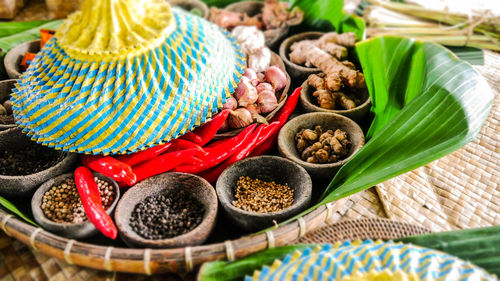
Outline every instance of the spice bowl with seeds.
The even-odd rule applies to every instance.
[[[297,214],[309,206],[312,192],[312,181],[305,169],[293,162],[284,158],[276,156],[259,156],[245,159],[234,164],[224,171],[217,181],[216,186],[217,195],[227,218],[235,225],[242,229],[250,231],[260,230],[285,220]]]
[[[344,116],[333,113],[316,112],[301,115],[289,121],[280,131],[278,138],[278,149],[280,154],[303,167],[313,178],[322,179],[331,179],[342,165],[348,161],[355,153],[361,149],[365,141],[362,129],[352,120]]]
[[[95,227],[88,219],[85,213],[74,179],[73,173],[67,173],[49,180],[39,187],[33,196],[31,202],[32,212],[36,222],[41,225],[44,229],[67,238],[76,239],[80,239],[92,236],[99,232]],[[120,190],[118,184],[112,179],[97,173],[93,173],[100,192],[102,200],[102,204],[108,214],[112,213],[119,200],[120,194]]]
[[[124,194],[117,206],[115,213],[115,222],[122,240],[128,245],[132,247],[163,248],[181,247],[202,244],[208,237],[215,227],[218,205],[217,197],[213,187],[205,180],[195,175],[182,173],[164,173],[149,178],[138,183]]]
[[[0,132],[0,195],[5,196],[20,197],[29,195],[42,184],[48,180],[69,171],[74,168],[77,161],[76,154],[57,151],[51,148],[43,146],[32,141],[17,128],[12,128]]]

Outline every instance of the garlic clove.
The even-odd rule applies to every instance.
[[[279,90],[285,87],[287,83],[287,78],[285,74],[281,69],[276,66],[271,66],[266,70],[265,75],[266,81],[267,81],[272,84],[272,85],[275,90]]]
[[[247,77],[249,80],[253,80],[258,79],[257,74],[258,73],[254,72],[256,71],[250,68],[247,68],[244,73],[243,76]]]

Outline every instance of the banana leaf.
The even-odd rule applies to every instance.
[[[24,42],[32,40],[39,39],[40,35],[39,29],[56,29],[62,22],[62,20],[53,20],[55,21],[50,21],[41,25],[27,29],[21,32],[0,38],[0,49],[4,52],[0,56],[2,56],[11,49],[16,46]]]
[[[39,226],[25,215],[13,204],[6,199],[4,197],[0,196],[0,205],[9,211],[15,214],[27,222],[35,226],[39,227]]]
[[[30,29],[37,27],[46,23],[50,22],[50,20],[37,20],[37,21],[15,22],[0,22],[0,38],[3,37],[19,33],[24,31]]]
[[[406,243],[410,243],[442,251],[471,262],[493,274],[500,276],[500,246],[500,226],[490,227],[435,233],[403,238],[396,240]]]

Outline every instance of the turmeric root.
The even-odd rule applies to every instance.
[[[352,99],[342,92],[335,92],[331,94],[334,96],[337,103],[344,108],[348,110],[351,109],[355,108],[357,106],[354,100]]]
[[[323,73],[319,73],[321,74],[311,74],[308,78],[307,80],[308,84],[318,90],[325,89],[325,79],[324,79],[326,75]]]
[[[316,90],[313,94],[314,98],[315,96],[320,107],[327,109],[335,109],[336,105],[335,100],[331,93],[327,90],[326,89],[322,89],[320,90]]]
[[[325,34],[318,39],[318,46],[323,49],[321,46],[323,45],[332,44],[340,45],[344,47],[354,47],[355,43],[359,40],[358,39],[355,33],[351,32],[344,33],[342,34],[338,34],[334,32],[330,32]]]

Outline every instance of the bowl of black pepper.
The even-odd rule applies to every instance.
[[[67,238],[76,239],[86,238],[94,235],[99,232],[96,228],[88,219],[81,201],[74,179],[73,173],[67,173],[49,180],[40,186],[34,194],[31,201],[32,213],[36,222],[41,225],[44,229]],[[92,173],[99,189],[102,204],[107,213],[111,215],[120,197],[120,190],[118,185],[114,180],[99,173]]]
[[[280,131],[278,138],[278,149],[280,154],[294,162],[305,168],[310,175],[314,178],[321,179],[332,178],[341,167],[362,148],[365,142],[363,131],[356,122],[342,115],[334,113],[315,112],[301,115],[289,121]]]
[[[204,179],[195,175],[182,173],[165,173],[149,178],[140,182],[126,192],[118,204],[115,213],[115,220],[121,239],[128,245],[132,247],[166,248],[179,247],[202,244],[208,237],[215,225],[218,206],[217,196],[213,187]]]
[[[0,131],[0,195],[19,197],[28,195],[43,183],[48,180],[69,171],[74,168],[77,160],[76,154],[59,151],[43,146],[32,141],[17,128]]]
[[[242,229],[250,231],[260,230],[294,216],[309,206],[312,192],[312,181],[305,169],[293,162],[284,158],[276,156],[260,156],[245,159],[232,165],[221,174],[216,184],[216,191],[227,218],[235,225]]]

